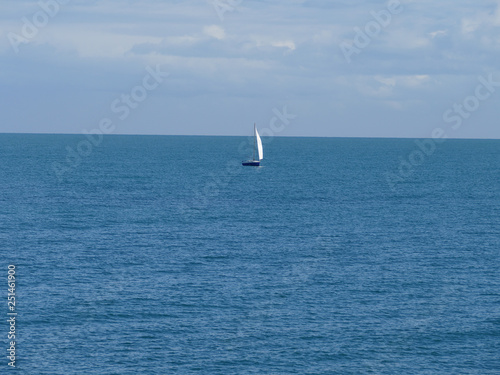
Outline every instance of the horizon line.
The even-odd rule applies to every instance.
[[[260,136],[263,138],[275,138],[273,137],[282,138],[330,138],[353,139],[434,139],[431,137],[415,137],[403,136],[399,137],[395,136],[314,136],[298,135],[294,136],[284,135],[275,135],[271,136]],[[236,135],[204,134],[148,134],[126,133],[113,133],[111,134],[101,134],[104,136],[158,136],[201,137],[251,137],[251,135]],[[85,133],[74,133],[30,132],[0,132],[0,135],[76,135],[74,136],[80,135],[85,136]],[[462,137],[464,138],[441,138],[448,140],[500,140],[500,138]]]

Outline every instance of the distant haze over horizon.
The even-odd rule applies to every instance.
[[[395,138],[429,138],[441,131],[447,138],[499,139],[500,73],[498,66],[500,51],[500,0],[457,1],[445,0],[436,3],[429,0],[351,1],[301,0],[207,0],[164,1],[150,0],[123,2],[115,1],[48,0],[34,1],[7,0],[2,3],[0,26],[0,133],[82,134],[99,131],[106,134],[249,136],[255,123],[264,136]]]
[[[234,138],[243,137],[253,137],[249,134],[245,135],[209,134],[148,134],[144,133],[140,134],[134,133],[114,133],[110,134],[103,134],[103,136],[140,136],[153,137],[157,136],[162,137],[236,137]],[[380,137],[376,136],[372,137],[355,136],[349,137],[351,136],[326,136],[282,135],[276,135],[271,137],[286,138],[334,138],[357,139],[396,139],[406,140],[431,139],[434,137]],[[22,133],[8,132],[2,132],[0,135],[50,135],[73,136],[85,135],[85,133],[56,133],[46,132],[30,133],[26,132]],[[482,138],[478,137],[462,138],[445,137],[446,140],[485,140],[498,141],[500,138]],[[267,139],[267,137],[263,135],[262,139]],[[95,136],[93,134],[88,137]],[[86,139],[85,136],[82,140]]]

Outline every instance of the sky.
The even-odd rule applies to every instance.
[[[38,1],[2,0],[0,7],[0,133],[85,133],[99,130],[114,134],[231,135],[251,135],[254,122],[266,135],[287,136],[369,137],[396,137],[429,138],[436,128],[442,128],[449,138],[500,138],[500,0],[396,0],[384,1],[362,0],[128,0],[42,0]]]

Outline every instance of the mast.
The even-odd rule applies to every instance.
[[[255,157],[256,140],[256,134],[255,132],[256,126],[255,122],[254,125],[254,141],[253,156],[253,160],[256,160]]]

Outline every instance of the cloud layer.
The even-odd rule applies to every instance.
[[[151,93],[117,129],[116,133],[246,135],[253,122],[267,126],[273,115],[272,108],[285,106],[298,117],[281,135],[343,136],[427,137],[436,126],[447,126],[442,114],[473,95],[480,76],[492,75],[500,82],[497,64],[500,56],[500,2],[487,0],[469,1],[375,1],[271,0],[103,1],[30,1],[6,0],[0,18],[1,101],[0,132],[50,132],[79,133],[84,129],[91,129],[98,120],[109,113],[111,103],[134,88],[144,76],[146,67],[159,65],[170,74],[161,87]],[[500,138],[500,128],[496,122],[500,87],[451,135],[455,137]],[[345,45],[357,51],[346,58]],[[391,6],[401,11],[390,13]]]

